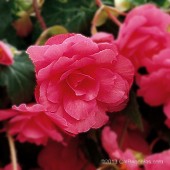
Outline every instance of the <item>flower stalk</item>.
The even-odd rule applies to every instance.
[[[37,0],[33,0],[33,6],[35,13],[36,16],[38,21],[39,21],[39,23],[43,31],[46,30],[47,27],[45,22],[43,18],[40,13],[39,6],[38,8]]]
[[[11,159],[13,170],[17,170],[17,158],[15,146],[14,141],[12,137],[9,133],[7,133],[7,137],[9,145],[10,151]]]
[[[114,16],[108,8],[105,8],[105,11],[110,19],[118,26],[120,27],[122,24],[117,18],[117,17]],[[104,5],[101,0],[96,0],[96,4],[100,7],[104,6]]]

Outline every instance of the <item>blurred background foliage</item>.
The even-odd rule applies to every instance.
[[[35,12],[32,4],[32,0],[1,0],[0,3],[0,39],[6,40],[9,43],[15,46],[19,49],[26,49],[30,44],[34,44],[42,32],[39,22],[35,16]],[[72,32],[81,33],[86,35],[90,35],[91,22],[95,13],[98,8],[96,5],[95,0],[77,0],[79,1],[71,0],[38,0],[38,7],[44,20],[46,24],[47,28],[56,25],[62,26],[66,28],[68,32]],[[150,2],[155,3],[161,7],[167,9],[170,7],[170,0],[128,0],[131,8],[138,5]],[[114,30],[114,24],[109,19],[101,29],[115,34],[116,36],[116,27]],[[114,0],[102,0],[103,4],[108,5],[114,7]]]

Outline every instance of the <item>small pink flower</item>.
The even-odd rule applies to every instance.
[[[27,51],[35,66],[37,80],[36,97],[37,102],[45,106],[53,118],[60,117],[63,121],[61,125],[63,129],[73,134],[76,134],[87,131],[91,128],[98,128],[107,122],[108,118],[105,112],[107,111],[111,112],[123,109],[127,101],[129,92],[133,79],[134,70],[130,61],[119,54],[116,47],[113,43],[103,42],[97,43],[88,38],[78,34],[64,34],[55,36],[49,39],[44,46],[30,46]]]
[[[75,139],[71,139],[68,143],[68,145],[66,146],[59,144],[61,143],[49,142],[45,147],[40,153],[38,160],[39,166],[44,170],[83,170],[81,169],[88,170],[95,170],[95,168],[91,163],[87,161],[80,148],[78,141]]]
[[[144,132],[141,132],[133,123],[129,122],[126,128],[126,132],[124,133],[125,126],[127,123],[127,117],[126,117],[122,115],[115,115],[112,119],[109,127],[110,127],[113,132],[116,133],[118,142],[119,141],[121,141],[121,147],[124,152],[127,148],[143,153],[144,154],[150,154],[150,151],[148,143],[146,141],[146,136],[147,138],[149,128],[145,122],[143,122],[144,128],[145,129]],[[123,135],[123,141],[122,138],[122,133]],[[140,146],[139,144],[140,142]]]
[[[152,154],[152,155],[146,157],[145,160],[146,163],[144,163],[145,170],[161,170],[159,169],[168,170],[170,169],[170,150],[167,150],[161,153]]]
[[[25,104],[21,104],[19,107],[13,106],[13,109],[5,110],[0,110],[0,120],[5,120],[10,118],[10,119],[7,123],[6,127],[8,131],[11,135],[17,135],[17,139],[21,142],[28,142],[38,144],[36,145],[42,144],[46,144],[49,138],[59,142],[63,142],[63,138],[61,133],[56,126],[54,122],[52,122],[49,116],[45,113],[45,109],[42,105],[38,104],[27,106]]]
[[[123,24],[120,29],[118,36],[117,43],[119,47],[121,54],[129,58],[133,63],[136,69],[136,70],[140,67],[148,65],[145,61],[146,58],[151,58],[169,45],[170,39],[169,29],[170,25],[170,16],[162,11],[154,5],[150,4],[146,4],[135,8],[128,13],[126,18]]]
[[[0,64],[7,65],[12,65],[14,61],[13,59],[13,55],[10,49],[4,42],[0,41]]]
[[[110,129],[110,127],[106,126],[102,131],[102,144],[105,150],[108,154],[111,160],[115,161],[113,162],[119,165],[119,163],[124,164],[128,170],[139,170],[138,164],[133,154],[132,150],[128,149],[128,148],[124,151],[122,151],[119,147],[117,140],[117,136],[115,132]],[[135,163],[132,163],[133,162]]]

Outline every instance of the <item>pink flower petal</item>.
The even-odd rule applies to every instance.
[[[88,102],[89,101],[84,101],[78,98],[76,98],[70,95],[71,96],[65,96],[63,102],[64,108],[65,110],[69,115],[77,120],[81,120],[86,118],[91,112],[93,112],[94,109],[96,104],[95,100],[90,101]]]

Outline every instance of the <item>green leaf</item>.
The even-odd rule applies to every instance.
[[[170,3],[169,0],[126,0],[129,2],[134,6],[137,6],[148,3],[153,3],[160,7],[165,8],[166,9],[170,7]]]
[[[113,6],[114,2],[114,0],[102,0],[102,2],[103,4]]]
[[[138,104],[137,102],[135,93],[132,91],[131,91],[130,95],[130,99],[128,104],[126,108],[122,111],[122,113],[126,114],[127,117],[135,124],[136,124],[136,125],[139,129],[143,131],[144,130],[143,127],[142,119],[141,114],[139,110]]]
[[[11,100],[9,98],[7,94],[6,87],[0,87],[0,109],[4,109],[8,108],[11,104]]]
[[[109,17],[106,11],[107,11],[111,12],[109,13],[116,17],[119,15],[118,10],[116,8],[108,6],[104,6],[104,5],[97,10],[95,15],[97,15],[97,19],[98,18],[96,22],[96,26],[100,26],[104,24]]]
[[[94,0],[77,0],[79,1],[71,0],[64,1],[58,0],[47,0],[49,1],[45,1],[45,2],[42,9],[42,15],[48,27],[55,25],[62,25],[67,28],[69,32],[86,32],[90,30],[91,21],[95,12],[97,8],[97,7]]]
[[[7,40],[8,42],[9,43],[20,49],[23,49],[27,47],[26,41],[23,39],[22,39],[16,35],[16,32],[13,27],[12,24],[16,18],[16,16],[15,14],[17,9],[16,8],[16,1],[10,0],[0,0],[0,39]]]
[[[148,0],[126,0],[129,2],[134,6],[138,6],[143,4],[148,3]]]
[[[35,84],[34,69],[33,65],[27,55],[27,54],[23,52],[19,55],[16,55],[14,59],[15,59],[15,61],[13,65],[9,66],[0,65],[0,86],[2,87],[6,87],[6,88],[8,95],[8,96],[11,100],[12,104],[19,104],[25,102],[29,102],[32,100],[34,91]]]
[[[30,8],[32,4],[32,0],[15,0],[14,5],[14,12],[16,12],[16,14],[21,11],[25,11],[29,9]]]
[[[93,23],[96,27],[100,26],[104,24],[108,18],[108,16],[105,10],[104,11],[104,7],[103,6],[99,8],[96,12],[93,20],[95,20],[95,22]]]
[[[169,0],[148,0],[148,2],[150,2],[154,3],[159,6],[163,8],[169,8],[170,7],[170,3]]]
[[[8,26],[9,25],[11,24],[12,20],[12,12],[11,7],[12,9],[12,3],[9,1],[4,0],[0,0],[0,37],[2,37],[2,35],[5,30]]]
[[[100,151],[99,153],[99,148],[96,146],[98,146],[96,142],[90,138],[86,137],[83,142],[84,142],[82,146],[83,147],[81,147],[85,154],[88,159],[89,160],[91,161],[89,162],[95,163],[93,164],[97,167],[100,165],[102,157]]]

